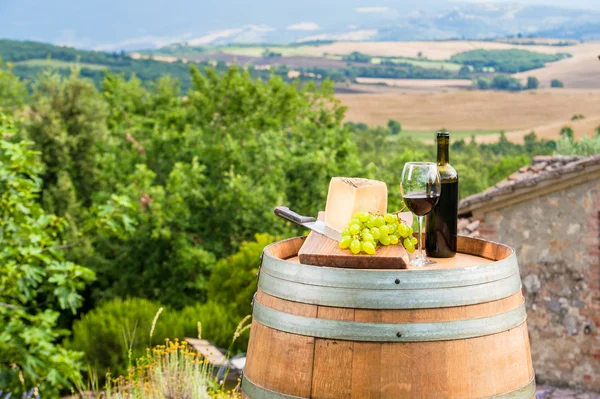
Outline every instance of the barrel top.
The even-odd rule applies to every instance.
[[[455,258],[441,259],[438,265],[427,267],[407,269],[354,269],[307,265],[298,263],[297,254],[304,241],[304,237],[297,237],[272,244],[265,248],[258,285],[261,290],[276,297],[302,303],[311,303],[329,306],[382,309],[422,308],[459,306],[487,302],[507,297],[520,290],[521,284],[516,256],[512,248],[492,242],[459,236],[458,245],[459,252]]]
[[[414,267],[410,266],[406,269],[395,269],[395,271],[405,272],[416,271],[437,270],[463,268],[488,264],[512,257],[516,257],[514,249],[506,245],[486,240],[463,236],[459,236],[458,241],[458,251],[455,257],[449,258],[433,258],[437,263],[428,266],[420,267]],[[296,237],[271,244],[265,248],[265,255],[269,256],[289,262],[299,264],[298,252],[307,237]],[[354,256],[370,256],[362,254]],[[376,269],[362,269],[365,270],[378,270]]]

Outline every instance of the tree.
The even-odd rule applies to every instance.
[[[563,126],[560,131],[560,136],[563,137],[570,139],[574,139],[574,133],[573,129],[569,126]]]
[[[528,153],[532,153],[535,145],[537,141],[537,136],[534,131],[531,131],[530,133],[524,136],[524,139],[525,147]]]
[[[108,105],[109,136],[100,147],[98,161],[102,166],[99,189],[94,196],[95,201],[105,201],[112,193],[127,197],[134,208],[130,216],[135,220],[136,232],[125,239],[96,237],[93,246],[93,257],[86,262],[99,276],[92,290],[93,303],[120,296],[137,296],[153,300],[178,309],[207,299],[207,283],[216,260],[236,252],[243,241],[250,241],[258,231],[285,236],[297,233],[296,228],[277,219],[271,210],[277,205],[286,204],[307,214],[317,214],[326,198],[327,183],[332,176],[358,174],[361,164],[349,130],[342,126],[345,109],[333,95],[333,85],[326,81],[317,88],[312,84],[296,85],[285,83],[279,75],[263,80],[252,79],[249,70],[233,67],[222,74],[213,69],[200,70],[192,68],[194,87],[184,99],[180,95],[176,80],[163,78],[147,89],[110,74],[101,92]]]
[[[371,56],[355,51],[353,52],[344,58],[349,62],[370,63],[372,59],[372,57]]]
[[[469,76],[471,72],[471,68],[468,66],[462,66],[459,71],[459,76],[462,77],[467,77]]]
[[[0,111],[3,109],[10,110],[23,105],[27,96],[27,89],[23,83],[12,71],[12,65],[3,63],[2,58],[0,58]]]
[[[488,90],[490,87],[490,83],[488,79],[484,78],[480,78],[478,79],[477,79],[476,83],[479,90]]]
[[[537,89],[539,86],[539,80],[535,77],[530,76],[530,77],[527,78],[527,83],[526,88],[529,90]]]
[[[563,82],[557,79],[553,79],[552,81],[551,79],[551,87],[554,88],[563,88],[564,86]]]
[[[65,220],[45,212],[37,201],[42,185],[41,175],[42,166],[37,159],[39,153],[30,150],[30,143],[22,142],[15,144],[0,139],[0,199],[0,231],[2,235],[0,271],[0,344],[0,390],[8,390],[16,394],[36,385],[45,397],[58,396],[58,391],[80,381],[81,353],[64,349],[59,343],[65,334],[65,330],[58,328],[58,321],[61,311],[75,312],[80,307],[82,299],[80,292],[94,277],[93,271],[65,260],[61,248],[61,237],[67,225]],[[5,134],[5,127],[0,126],[0,133]]]
[[[34,86],[32,97],[31,111],[36,117],[30,119],[27,128],[28,137],[36,143],[36,147],[42,151],[42,160],[45,166],[43,200],[45,209],[60,216],[79,217],[77,209],[82,205],[88,207],[92,204],[92,195],[99,190],[97,157],[98,147],[105,142],[107,133],[106,119],[107,115],[106,105],[91,81],[79,77],[75,69],[67,80],[54,73],[45,73],[41,75]]]
[[[264,247],[274,242],[278,238],[265,234],[256,234],[255,240],[248,242],[243,242],[239,251],[234,254],[220,260],[216,263],[207,286],[209,296],[212,300],[229,307],[234,315],[240,318],[245,316],[251,313],[251,301],[256,290],[257,274],[260,267],[261,257]]]
[[[387,124],[388,128],[393,135],[399,134],[402,130],[402,128],[400,122],[393,120],[390,119]]]

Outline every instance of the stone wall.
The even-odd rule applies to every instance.
[[[575,386],[600,391],[600,265],[599,261],[600,179],[483,214],[474,212],[473,216],[481,222],[479,230],[481,237],[513,246],[517,251],[528,314],[528,322],[534,366],[538,382]]]

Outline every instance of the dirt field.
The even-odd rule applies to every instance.
[[[591,131],[600,123],[600,90],[545,89],[541,90],[515,93],[492,91],[455,91],[431,93],[397,93],[343,94],[336,95],[349,108],[346,116],[347,120],[367,123],[371,125],[385,125],[389,119],[399,120],[405,130],[425,131],[438,129],[442,127],[457,131],[496,130],[504,130],[511,133],[511,137],[517,139],[533,129],[538,135],[546,137],[557,137],[561,126],[565,124],[571,124],[578,135]],[[576,114],[583,114],[585,119],[571,123],[571,117]]]
[[[328,45],[314,46],[306,46],[300,47],[305,54],[311,53],[316,55],[326,53],[330,54],[343,55],[349,54],[356,51],[373,56],[400,57],[418,57],[418,53],[421,52],[422,56],[434,60],[446,60],[455,54],[476,49],[488,49],[492,50],[511,49],[519,49],[552,54],[562,52],[570,53],[580,45],[564,47],[540,45],[517,45],[497,42],[475,41],[437,41],[427,42],[336,42]]]
[[[574,57],[548,64],[546,67],[513,75],[519,79],[526,80],[527,76],[534,76],[539,79],[542,87],[549,87],[551,79],[556,79],[560,80],[564,83],[566,88],[600,89],[600,61],[598,58],[600,55],[600,41],[580,44],[575,46],[561,47],[555,47],[573,55]]]

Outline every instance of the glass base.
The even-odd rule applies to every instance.
[[[411,260],[409,264],[410,266],[417,267],[421,267],[430,265],[438,263],[436,261],[425,258],[416,258],[412,260]]]

